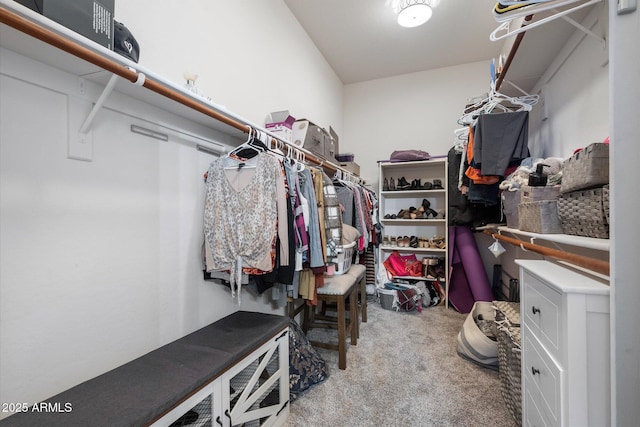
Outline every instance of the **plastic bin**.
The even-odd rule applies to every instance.
[[[355,241],[347,245],[341,245],[337,247],[337,256],[328,258],[328,263],[335,264],[335,271],[332,275],[341,275],[347,272],[350,268],[352,264],[353,256],[354,249],[356,245]]]

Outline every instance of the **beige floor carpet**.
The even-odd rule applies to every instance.
[[[289,417],[286,426],[341,426],[501,426],[510,427],[515,425],[500,393],[500,383],[497,372],[474,365],[456,354],[456,336],[467,316],[441,306],[423,309],[422,313],[401,313],[384,309],[377,303],[370,303],[368,323],[361,323],[360,338],[356,346],[349,346],[347,357],[347,369],[342,371],[337,368],[337,351],[318,349],[319,353],[327,361],[331,371],[328,379],[310,389],[291,404]],[[311,330],[308,336],[313,337],[332,332],[323,330]]]

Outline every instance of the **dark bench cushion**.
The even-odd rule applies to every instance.
[[[239,311],[128,363],[78,385],[46,400],[47,403],[59,403],[58,407],[63,411],[66,403],[71,403],[71,412],[31,412],[18,413],[0,421],[1,426],[66,426],[132,426],[145,425],[169,410],[190,394],[213,380],[277,334],[283,332],[288,326],[288,317],[259,313]]]

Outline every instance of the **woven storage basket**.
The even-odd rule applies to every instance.
[[[515,229],[519,228],[518,205],[521,199],[520,190],[515,191],[503,191],[501,197],[502,203],[502,207],[506,220],[507,226]]]
[[[521,354],[520,321],[519,304],[515,303],[500,301],[493,301],[496,311],[496,317],[498,352],[499,376],[501,387],[501,393],[509,411],[517,425],[521,425],[522,413],[521,368]]]
[[[594,188],[595,189],[580,190],[564,194],[563,193],[558,201],[558,213],[565,234],[599,238],[609,238],[609,227],[605,212],[604,192],[602,188]]]
[[[563,162],[562,173],[561,193],[600,186],[609,183],[609,144],[599,143],[592,143]]]
[[[560,186],[523,186],[521,190],[521,198],[520,203],[527,203],[546,200],[557,200],[560,195]]]
[[[558,214],[557,201],[553,200],[545,200],[541,201],[526,203],[522,203],[518,204],[519,230],[545,234],[563,233],[563,229]]]
[[[609,184],[608,184],[604,186],[603,187],[603,206],[605,217],[607,224],[610,224],[610,212],[609,205],[610,207],[609,200],[609,192],[610,194]]]

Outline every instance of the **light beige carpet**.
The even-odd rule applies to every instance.
[[[400,313],[384,309],[375,302],[369,306],[369,322],[361,324],[360,338],[356,346],[349,346],[347,354],[347,369],[342,371],[337,368],[337,351],[318,349],[332,371],[328,379],[310,389],[290,405],[290,417],[285,426],[359,426],[515,426],[500,392],[500,384],[497,372],[476,365],[461,358],[456,352],[456,337],[466,317],[452,309],[446,309],[442,306],[423,309],[422,313]],[[336,332],[324,330],[310,330],[309,337],[315,337]]]

